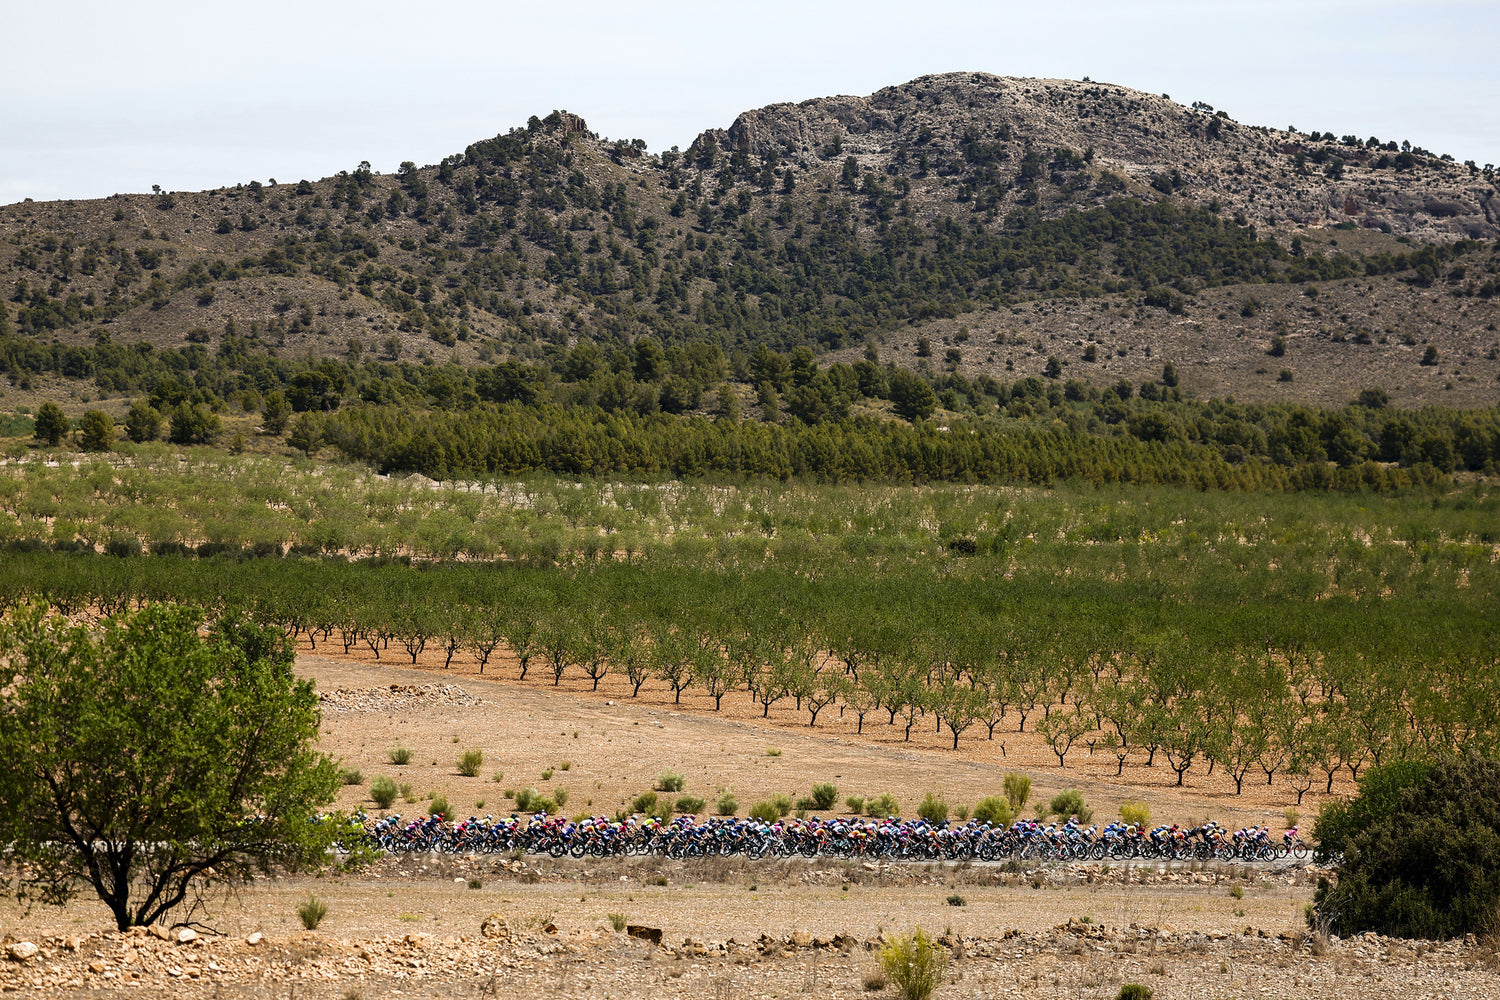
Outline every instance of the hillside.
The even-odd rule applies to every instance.
[[[379,176],[364,165],[327,179],[0,207],[0,334],[13,331],[0,360],[14,385],[47,372],[86,377],[126,369],[135,344],[194,351],[481,364],[539,359],[565,343],[630,344],[646,333],[667,344],[706,341],[723,349],[737,378],[756,344],[786,350],[803,343],[849,361],[872,343],[882,363],[1008,382],[1041,373],[1055,356],[1066,377],[1099,387],[1156,378],[1169,360],[1192,395],[1341,406],[1360,389],[1381,386],[1395,405],[1491,406],[1500,398],[1499,204],[1494,173],[1392,139],[1283,131],[1239,123],[1221,111],[1088,81],[1023,80],[964,73],[923,78],[870,95],[765,107],[702,134],[688,150],[649,154],[640,142],[602,140],[578,117],[557,111],[432,165]],[[150,390],[150,374],[100,380],[104,394]],[[24,343],[112,347],[47,358]]]

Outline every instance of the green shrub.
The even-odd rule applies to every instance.
[[[611,926],[615,932],[625,932],[628,923],[628,919],[626,915],[622,913],[610,913],[607,916]]]
[[[657,791],[676,793],[682,791],[685,786],[685,778],[682,774],[668,770],[658,775],[655,787]]]
[[[889,793],[883,793],[878,796],[868,798],[865,803],[865,809],[866,815],[874,817],[900,816],[900,808],[899,803],[894,796]]]
[[[1049,804],[1050,812],[1059,817],[1071,816],[1076,818],[1080,823],[1087,824],[1092,820],[1092,810],[1088,808],[1079,792],[1073,789],[1064,789],[1052,798]]]
[[[340,773],[340,777],[343,784],[347,786],[359,785],[363,783],[363,777],[362,772],[358,769],[342,769]]]
[[[864,809],[865,803],[864,797],[855,795],[847,797],[845,803],[851,815],[856,816],[860,815]]]
[[[703,812],[705,804],[704,798],[688,795],[684,795],[677,798],[673,806],[676,813],[687,815],[697,815]]]
[[[484,762],[482,750],[475,748],[465,751],[458,760],[457,769],[459,774],[466,777],[477,777]]]
[[[838,790],[834,784],[825,782],[814,785],[811,790],[811,797],[816,809],[823,811],[833,808],[837,802]]]
[[[967,901],[965,897],[959,894],[955,893],[950,895],[945,899],[948,905],[956,907],[962,907],[967,905]]]
[[[975,819],[981,822],[986,822],[998,827],[1008,827],[1016,818],[1008,799],[992,795],[984,798],[975,806],[973,815]]]
[[[917,810],[918,815],[927,822],[935,824],[946,820],[950,809],[942,796],[935,796],[929,791],[924,797]]]
[[[388,776],[382,775],[377,777],[372,781],[369,789],[371,800],[382,810],[389,809],[393,803],[398,793],[398,784]]]
[[[388,761],[393,765],[402,766],[409,764],[412,756],[412,751],[408,748],[404,747],[398,746],[388,749],[387,754]]]
[[[886,978],[897,987],[902,1000],[928,1000],[942,980],[947,958],[946,952],[919,928],[910,935],[894,937],[880,948],[879,961]]]
[[[559,808],[566,806],[570,796],[570,790],[566,787],[558,787],[554,789],[551,797]]]
[[[1006,798],[1010,805],[1013,813],[1019,814],[1029,799],[1031,791],[1031,780],[1028,776],[1015,772],[1009,772],[1004,779],[1003,786]]]
[[[444,795],[435,795],[431,800],[429,804],[429,815],[436,815],[440,814],[446,818],[449,816],[450,812],[449,804]]]
[[[1470,752],[1416,768],[1404,762],[1372,768],[1360,781],[1360,794],[1342,810],[1326,808],[1315,829],[1319,837],[1329,835],[1344,853],[1335,884],[1322,878],[1314,897],[1320,931],[1349,936],[1369,929],[1388,936],[1448,939],[1490,931],[1500,907],[1500,760]]]
[[[326,915],[327,911],[327,905],[310,893],[308,897],[297,909],[298,916],[305,929],[311,931],[317,928]]]
[[[1148,986],[1136,983],[1128,983],[1123,985],[1117,995],[1116,1000],[1151,1000],[1153,992]]]
[[[792,809],[792,802],[789,796],[781,793],[774,794],[770,801],[776,809],[778,814],[778,818],[785,817]]]
[[[749,813],[750,817],[764,823],[773,823],[783,815],[778,811],[776,804],[768,800],[763,800],[752,805]]]
[[[1151,815],[1150,807],[1141,801],[1128,801],[1121,804],[1119,808],[1119,816],[1124,823],[1143,828],[1149,826]]]
[[[637,795],[631,802],[631,811],[636,814],[649,815],[653,814],[658,808],[658,796],[656,791],[648,790]]]
[[[731,791],[725,789],[717,798],[715,802],[715,812],[721,816],[732,816],[737,813],[738,805],[737,799]]]
[[[105,546],[105,553],[120,558],[127,558],[141,555],[143,550],[142,544],[138,538],[132,535],[119,535],[110,539]]]

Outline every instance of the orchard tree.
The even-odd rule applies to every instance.
[[[37,610],[18,612],[0,626],[0,688],[8,692],[0,710],[0,835],[12,853],[18,895],[27,901],[62,905],[86,886],[108,907],[119,930],[158,922],[185,905],[184,923],[216,893],[243,884],[259,873],[321,866],[334,825],[314,822],[313,810],[331,801],[340,781],[334,761],[313,748],[320,718],[314,685],[292,674],[292,645],[278,629],[223,619],[201,634],[203,613],[167,603],[106,618],[95,631]]]

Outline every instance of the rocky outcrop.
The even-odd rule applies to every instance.
[[[1021,160],[1032,149],[1051,161],[1056,150],[1068,150],[1088,158],[1086,172],[1097,179],[1113,173],[1129,192],[1149,199],[1171,195],[1213,205],[1261,224],[1335,225],[1349,223],[1432,239],[1500,238],[1495,211],[1487,204],[1496,191],[1491,181],[1465,165],[1422,154],[1396,165],[1398,153],[1296,132],[1243,124],[1205,104],[1183,105],[1169,98],[1093,81],[1010,78],[981,73],[951,73],[924,77],[865,96],[840,96],[772,105],[743,113],[726,129],[706,130],[694,144],[775,156],[805,166],[854,157],[861,169],[919,175],[914,183],[945,186],[963,182],[977,158],[991,160],[1011,190],[1011,205],[1026,202],[1025,185],[1015,180]]]

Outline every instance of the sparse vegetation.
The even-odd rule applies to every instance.
[[[398,794],[398,787],[396,782],[388,776],[379,775],[371,783],[369,789],[371,799],[377,807],[383,810],[389,809],[394,802]]]
[[[312,931],[317,929],[328,912],[328,907],[324,902],[310,893],[306,900],[298,906],[297,911],[298,918],[306,930]]]
[[[482,750],[476,748],[467,750],[459,757],[456,767],[459,774],[465,777],[474,777],[478,776],[482,767],[484,758]]]
[[[896,986],[902,1000],[928,1000],[941,982],[946,965],[947,954],[919,927],[908,935],[895,935],[878,951],[881,967],[887,980]]]

